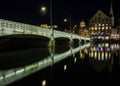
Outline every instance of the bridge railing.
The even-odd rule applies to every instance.
[[[65,37],[70,38],[70,34],[68,33],[67,33],[60,31],[54,30],[54,34],[55,32],[54,36],[57,38],[58,37]]]
[[[50,34],[50,30],[48,29],[44,29],[37,26],[27,24],[15,22],[2,19],[0,19],[0,30],[3,30],[11,32],[11,31],[14,32],[24,33],[29,34],[42,34],[44,36],[45,35],[46,37],[46,33],[48,37]]]
[[[3,31],[7,31],[8,33],[6,34],[10,34],[11,32],[15,34],[17,33],[28,34],[34,34],[39,35],[46,36],[50,38],[51,34],[51,30],[49,29],[42,28],[37,26],[27,24],[16,22],[6,20],[2,19],[0,19],[0,30]],[[64,32],[55,30],[53,30],[54,34],[53,34],[55,38],[60,37],[66,37],[72,39],[70,38],[75,39],[73,38],[81,39],[81,38],[85,40],[91,40],[89,38],[81,37],[77,35]]]

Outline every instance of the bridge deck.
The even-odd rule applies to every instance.
[[[84,37],[74,34],[72,34],[56,30],[51,31],[53,30],[43,28],[36,26],[22,23],[10,21],[2,19],[0,19],[0,36],[10,35],[15,34],[27,34],[40,35],[50,38],[51,38],[51,34],[53,33],[54,38],[63,37],[71,39],[73,39],[86,40],[84,41],[89,40],[90,42],[90,38]]]

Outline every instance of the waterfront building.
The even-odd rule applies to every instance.
[[[90,34],[92,39],[99,39],[106,40],[110,39],[110,37],[111,31],[114,26],[114,18],[112,6],[112,1],[111,3],[110,10],[110,14],[109,15],[105,14],[102,10],[99,9],[91,19],[90,18],[89,24],[89,28]]]

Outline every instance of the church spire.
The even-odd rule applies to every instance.
[[[112,26],[114,26],[114,16],[113,11],[112,0],[111,1],[110,10],[110,14]]]
[[[113,16],[114,16],[113,11],[112,0],[111,0],[110,11],[110,15]]]

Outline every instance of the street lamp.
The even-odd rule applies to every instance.
[[[45,15],[47,11],[46,6],[42,6],[40,9],[41,13]]]
[[[52,67],[53,69],[54,59],[55,45],[54,34],[53,30],[52,21],[52,0],[50,0],[50,23],[51,35],[50,39],[49,46],[51,50],[52,51],[53,51],[51,54],[51,61],[52,59],[51,68],[51,72],[50,70],[51,74],[51,86],[52,84],[52,78],[53,74],[52,76],[53,71]]]
[[[50,0],[50,23],[51,35],[51,41],[55,40],[54,39],[53,33],[52,20],[52,0]]]
[[[51,32],[51,37],[50,38],[52,42],[54,39],[53,29],[52,20],[53,22],[52,17],[52,0],[50,0],[50,10],[49,8],[50,12],[50,15],[49,13],[50,20],[49,20]],[[44,16],[46,14],[47,10],[46,6],[41,6],[40,9],[41,12]]]
[[[65,22],[69,21],[65,18],[64,21]]]
[[[63,20],[65,24],[64,29],[64,31],[67,31],[67,25],[68,19],[67,18],[63,18],[65,19]]]
[[[45,12],[46,11],[46,7],[44,6],[42,6],[41,9],[41,11]]]
[[[72,29],[71,28],[71,16],[70,14],[69,18],[64,18],[64,21],[65,23],[69,21],[69,26],[70,34]]]

